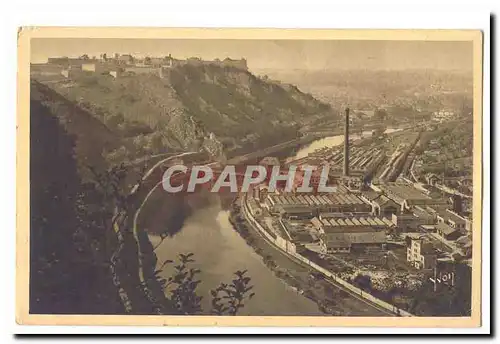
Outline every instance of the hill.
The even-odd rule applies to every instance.
[[[31,81],[30,96],[32,105],[31,114],[31,119],[32,123],[38,123],[31,132],[44,133],[49,130],[41,125],[48,120],[40,117],[49,117],[56,122],[62,131],[71,138],[74,145],[74,157],[80,168],[84,165],[96,167],[104,165],[102,150],[113,150],[120,145],[120,139],[105,125],[88,112],[48,87],[36,81]],[[56,155],[61,152],[57,150],[51,153]],[[42,142],[34,142],[34,144],[42,144]]]
[[[401,111],[401,107],[414,107],[430,111],[434,111],[449,107],[461,109],[464,105],[472,107],[472,92],[473,86],[472,73],[465,71],[433,70],[418,70],[414,69],[402,70],[311,70],[298,69],[292,70],[268,69],[260,69],[253,71],[258,75],[265,75],[270,78],[298,85],[301,89],[312,94],[318,99],[328,103],[334,108],[340,108],[348,104],[353,109],[374,110],[379,107],[388,107],[395,108],[391,112],[397,117],[412,117],[413,114],[406,114]]]
[[[100,199],[92,198],[88,192],[90,184],[83,182],[81,163],[97,164],[102,162],[98,146],[90,145],[91,140],[100,145],[112,144],[113,137],[101,123],[51,90],[37,83],[31,83],[30,120],[30,312],[36,314],[111,314],[124,312],[109,271],[109,257],[113,247],[111,234],[98,225],[110,217],[110,213],[103,210],[108,206]]]
[[[50,83],[50,87],[68,99],[79,104],[107,125],[109,129],[126,139],[135,139],[138,147],[146,147],[147,151],[155,153],[199,148],[207,143],[207,137],[217,138],[223,145],[226,151],[242,149],[250,150],[286,140],[297,135],[298,128],[332,115],[330,106],[301,91],[294,86],[272,82],[256,76],[245,70],[214,65],[184,65],[169,69],[162,79],[156,75],[124,75],[115,79],[108,75],[89,74]]]

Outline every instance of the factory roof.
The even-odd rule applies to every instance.
[[[352,245],[352,241],[348,239],[350,238],[345,237],[340,240],[336,239],[328,242],[328,246],[331,248],[338,248],[349,247]]]
[[[373,202],[374,202],[380,206],[383,206],[388,205],[386,206],[392,205],[396,207],[399,207],[399,205],[395,202],[384,195],[379,196],[381,197],[376,198]]]
[[[305,231],[297,231],[289,233],[291,236],[293,241],[297,241],[301,243],[311,243],[315,241],[314,237],[312,235]]]
[[[388,219],[384,217],[383,219],[382,217],[382,220],[386,225],[390,227],[394,226],[394,223]]]
[[[311,220],[312,225],[317,228],[321,227],[323,224],[323,223],[319,218],[315,217]]]
[[[375,191],[367,190],[369,191],[363,191],[360,195],[369,201],[372,201],[376,199],[381,196],[381,194]]]
[[[311,220],[312,224],[316,227],[321,227],[325,230],[332,227],[341,228],[345,230],[349,230],[357,227],[361,228],[366,227],[378,228],[393,227],[394,225],[391,221],[386,218],[368,217],[337,218],[324,218],[320,219],[316,217]]]
[[[461,223],[461,224],[465,223],[465,219],[458,215],[448,210],[440,210],[442,211],[438,211],[438,216],[442,217],[445,221],[449,221],[448,220],[452,221],[456,223]]]
[[[460,237],[460,238],[456,240],[456,243],[462,245],[464,247],[469,247],[473,245],[472,241],[469,237],[465,236],[464,237]]]
[[[411,201],[418,200],[427,200],[432,199],[426,195],[415,188],[406,184],[393,182],[382,184],[379,187],[390,195],[393,195],[402,199]]]
[[[415,207],[413,210],[413,215],[419,218],[425,218],[434,217],[434,215],[430,212],[426,210],[419,207]]]
[[[312,206],[345,205],[352,205],[365,204],[365,202],[357,196],[353,194],[343,193],[334,193],[336,194],[320,195],[301,195],[297,196],[287,195],[269,195],[268,197],[272,200],[274,204],[279,205],[307,205]]]
[[[281,213],[292,214],[311,214],[313,210],[308,207],[302,206],[286,206],[282,205],[277,207],[279,212]]]
[[[333,226],[329,227],[324,227],[323,230],[326,234],[341,233],[369,233],[385,231],[385,229],[383,228],[379,228],[371,226],[347,226],[349,227],[341,226]]]
[[[446,224],[442,223],[438,223],[436,226],[436,228],[439,232],[440,231],[446,235],[452,234],[453,233],[457,231],[457,229],[455,229]]]
[[[436,253],[434,247],[434,245],[429,241],[425,240],[421,245],[420,254],[433,255]]]

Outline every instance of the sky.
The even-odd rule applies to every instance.
[[[73,38],[36,38],[31,41],[31,63],[45,63],[48,57],[66,56],[71,57],[87,54],[91,57],[105,53],[109,55],[129,53],[135,56],[165,56],[169,54],[176,58],[198,57],[208,60],[229,57],[234,59],[247,58],[249,70],[268,69],[343,70],[350,69],[387,70],[422,69],[453,70],[471,71],[473,61],[472,42],[460,41],[381,41],[339,40],[254,40],[212,39],[129,39]]]

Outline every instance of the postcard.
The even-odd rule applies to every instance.
[[[481,323],[482,77],[482,33],[478,30],[335,30],[22,27],[18,34],[17,223],[17,322],[25,325],[320,326],[478,327]]]

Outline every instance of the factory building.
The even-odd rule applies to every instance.
[[[372,249],[384,249],[386,241],[386,231],[393,225],[386,219],[382,219],[374,217],[343,219],[320,219],[316,217],[310,220],[314,228],[318,231],[321,243],[323,247],[324,251],[332,253],[339,252],[351,252],[351,250],[357,250],[366,251]]]
[[[322,194],[313,195],[309,194],[290,194],[292,193],[284,195],[268,194],[264,206],[272,213],[289,212],[288,214],[294,211],[301,211],[304,209],[308,209],[316,213],[345,213],[365,213],[371,211],[371,206],[358,197],[357,195],[340,193]]]
[[[412,211],[413,215],[421,221],[423,225],[431,225],[437,222],[437,215],[431,212],[427,209],[420,206],[415,206],[413,210]]]
[[[402,212],[406,209],[411,209],[416,206],[427,206],[446,205],[448,200],[441,198],[431,198],[415,188],[409,185],[403,183],[393,182],[389,182],[378,186],[381,192],[400,206]]]
[[[381,216],[390,218],[394,214],[399,215],[401,212],[401,206],[386,196],[380,193],[373,191],[365,191],[360,194],[360,198],[364,200],[366,203],[371,204],[372,208],[372,214],[376,216]]]
[[[321,182],[321,178],[323,166],[322,164],[315,165],[307,164],[299,165],[295,173],[293,184],[292,191],[296,192],[300,191],[300,187],[310,186],[312,189],[312,193],[318,193],[318,188]],[[316,168],[311,172],[309,181],[304,186],[305,174],[305,169],[309,167]],[[335,186],[331,183],[326,181],[321,185],[326,186]]]

